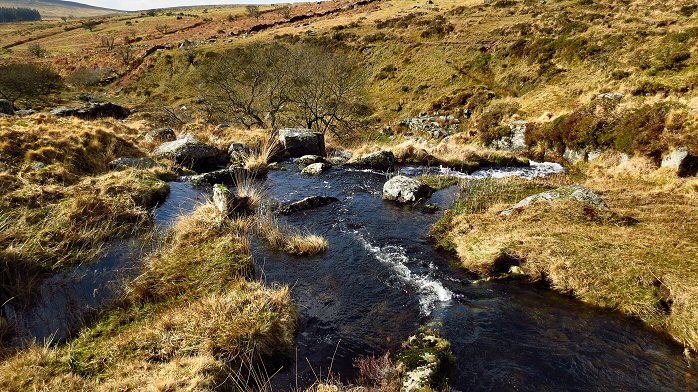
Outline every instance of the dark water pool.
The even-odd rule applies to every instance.
[[[440,216],[382,201],[381,194],[386,175],[335,168],[318,177],[301,176],[293,165],[286,165],[287,170],[270,173],[265,184],[271,197],[283,202],[294,201],[310,195],[336,196],[340,202],[314,210],[297,213],[286,218],[288,224],[325,236],[329,242],[329,252],[308,258],[300,258],[272,252],[258,242],[253,251],[260,276],[268,282],[289,284],[301,316],[295,363],[289,365],[273,378],[277,391],[310,384],[332,364],[332,370],[346,380],[355,376],[353,362],[357,356],[377,354],[398,349],[400,343],[420,325],[433,324],[451,341],[457,361],[449,384],[459,390],[668,390],[684,390],[696,387],[680,347],[665,337],[647,330],[639,322],[608,312],[587,307],[566,297],[520,282],[482,282],[451,266],[452,259],[434,251],[426,240],[429,228]],[[436,193],[429,202],[447,206],[454,201],[456,190],[451,188]],[[419,168],[405,172],[418,175]],[[501,175],[500,171],[491,171],[489,175]]]

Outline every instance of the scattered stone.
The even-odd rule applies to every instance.
[[[235,184],[235,170],[228,168],[213,171],[206,173],[190,176],[189,175],[188,179],[193,185],[202,186],[215,184],[219,183],[224,184]]]
[[[223,124],[219,124],[214,128],[214,132],[219,132],[225,129],[228,129],[232,127],[230,125],[226,123],[221,123]]]
[[[173,129],[169,128],[161,128],[159,129],[153,130],[145,134],[145,141],[149,143],[163,143],[173,141],[177,139],[176,135]]]
[[[427,185],[416,179],[400,175],[399,175],[392,178],[385,183],[383,189],[383,198],[386,200],[397,201],[403,203],[410,203],[417,202],[421,200],[425,200],[431,196],[433,189]]]
[[[569,148],[567,148],[563,154],[563,158],[569,162],[574,164],[585,160],[586,158],[586,154],[587,154],[585,150],[577,150]]]
[[[14,107],[12,103],[6,100],[0,100],[0,114],[13,115],[15,114]]]
[[[326,196],[311,196],[301,200],[287,205],[280,208],[280,213],[288,215],[300,211],[322,207],[338,201],[339,201],[336,197]]]
[[[15,115],[20,116],[27,116],[32,115],[38,113],[36,110],[32,109],[26,109],[22,110],[19,110],[15,111]]]
[[[424,134],[433,138],[442,138],[450,135],[458,131],[460,124],[460,120],[452,115],[435,117],[424,114],[417,117],[411,117],[403,119],[398,125],[407,129],[407,135],[413,135]]]
[[[662,160],[661,167],[675,170],[678,176],[683,177],[692,176],[698,174],[698,156],[693,154],[684,146],[673,151]]]
[[[307,129],[301,128],[288,128],[279,131],[279,140],[286,153],[291,157],[300,157],[306,155],[314,155],[325,156],[325,145],[324,134]]]
[[[394,154],[390,151],[380,151],[378,152],[372,153],[356,159],[351,160],[346,164],[354,167],[366,169],[371,169],[385,171],[391,170],[395,162]]]
[[[294,163],[296,163],[300,169],[302,169],[312,164],[324,162],[324,158],[320,156],[316,155],[305,155],[295,160]]]
[[[122,157],[112,161],[108,163],[109,169],[116,170],[128,168],[145,169],[156,167],[157,163],[150,158],[144,157]]]
[[[602,93],[597,95],[597,99],[605,100],[613,102],[619,102],[624,98],[625,94],[617,92],[611,92],[607,93]]]
[[[501,212],[501,215],[508,216],[516,210],[519,210],[524,208],[535,202],[544,201],[563,200],[574,199],[588,204],[596,208],[603,209],[608,209],[608,206],[601,196],[590,189],[577,185],[573,185],[562,187],[530,196],[520,201],[515,205]]]
[[[230,162],[234,162],[235,163],[240,162],[244,162],[251,153],[251,149],[247,146],[241,143],[234,142],[230,145],[228,149],[228,153]]]
[[[242,213],[249,210],[249,198],[244,197],[240,198],[236,197],[224,184],[215,184],[213,187],[213,203],[217,209],[223,216],[228,217],[235,213]]]
[[[38,171],[44,169],[46,166],[46,164],[42,162],[38,161],[32,161],[30,165],[30,168],[34,171]]]
[[[214,170],[222,162],[221,153],[218,149],[200,142],[197,138],[190,134],[186,134],[181,138],[174,141],[164,143],[159,146],[153,151],[153,155],[159,158],[171,159],[177,164],[194,170],[200,172]]]
[[[318,162],[320,163],[314,163],[307,166],[301,171],[301,174],[312,175],[318,175],[322,173],[331,167],[332,166],[327,163],[323,162]]]
[[[267,169],[270,170],[282,170],[284,169],[282,164],[278,162],[272,162],[267,165]]]
[[[91,120],[110,117],[117,119],[124,119],[131,114],[131,110],[115,104],[107,102],[105,103],[93,103],[81,108],[70,108],[62,107],[56,108],[50,111],[50,114],[61,117],[67,117],[71,116],[86,120]]]
[[[410,392],[433,390],[444,390],[446,386],[446,381],[445,377],[448,373],[448,368],[453,361],[453,355],[450,348],[450,343],[445,339],[439,336],[437,332],[428,329],[410,337],[403,344],[403,349],[398,358],[398,369],[402,373],[401,382],[401,391]]]

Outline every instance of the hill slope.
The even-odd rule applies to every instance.
[[[43,19],[59,19],[62,17],[95,17],[108,15],[120,12],[120,11],[104,8],[96,7],[71,1],[51,0],[0,0],[0,7],[23,7],[35,9],[39,11]]]

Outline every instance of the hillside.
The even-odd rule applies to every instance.
[[[119,13],[120,11],[92,6],[76,2],[57,0],[1,0],[0,7],[22,7],[35,9],[39,11],[44,20],[55,20],[64,17],[84,18],[87,17],[97,17]]]

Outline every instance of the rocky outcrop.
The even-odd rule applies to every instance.
[[[356,159],[350,160],[347,165],[359,168],[386,171],[390,170],[394,166],[395,160],[394,154],[390,151],[381,151],[372,153]]]
[[[12,103],[6,100],[0,100],[0,114],[3,114],[11,116],[15,114],[14,107]]]
[[[124,119],[131,114],[131,110],[116,104],[106,102],[108,103],[93,103],[81,108],[70,108],[62,107],[53,109],[50,113],[56,116],[63,117],[76,117],[81,119],[90,120],[109,117],[117,119]]]
[[[288,128],[279,131],[279,141],[285,152],[291,157],[300,157],[306,155],[314,155],[325,156],[325,143],[324,134],[307,129],[301,128]]]
[[[249,209],[249,199],[244,197],[242,198],[236,197],[224,184],[215,184],[213,187],[213,193],[212,200],[215,207],[223,216],[228,217],[234,214],[241,214],[247,212]]]
[[[157,163],[153,160],[149,158],[145,157],[122,157],[112,161],[108,163],[109,168],[113,170],[117,170],[129,168],[144,169],[148,169],[157,166]]]
[[[434,138],[442,138],[450,135],[458,131],[460,124],[460,120],[454,116],[450,115],[444,116],[429,116],[426,115],[422,116],[405,118],[397,125],[402,128],[406,128],[405,135],[422,135]],[[392,134],[392,130],[389,126],[383,129],[383,133],[388,134]]]
[[[200,172],[215,170],[224,160],[220,151],[213,147],[200,142],[197,138],[190,134],[186,134],[181,138],[174,141],[164,143],[156,148],[153,152],[154,157],[169,159],[173,161],[177,164],[194,170]]]
[[[288,215],[299,211],[317,208],[328,205],[335,202],[339,201],[337,198],[328,196],[311,196],[284,206],[280,208],[280,213]]]
[[[301,174],[310,175],[318,175],[322,173],[331,167],[331,165],[327,163],[323,162],[317,162],[319,163],[314,163],[307,166],[301,171]]]
[[[491,148],[515,151],[523,150],[527,148],[525,141],[527,125],[526,120],[513,120],[508,125],[510,129],[510,134],[498,140],[495,140],[490,146]]]
[[[562,187],[530,196],[520,201],[513,206],[501,212],[501,215],[506,216],[510,215],[515,211],[523,209],[533,203],[537,202],[559,200],[567,200],[572,199],[586,203],[596,208],[603,209],[608,209],[608,206],[601,196],[590,189],[577,185],[572,185]]]
[[[161,129],[156,129],[146,133],[144,138],[146,142],[151,143],[163,143],[173,141],[177,139],[176,135],[173,129],[169,128],[159,128]]]
[[[431,196],[433,189],[427,185],[416,179],[400,175],[392,178],[385,183],[383,189],[383,199],[388,200],[404,203],[412,203],[425,200]]]
[[[325,161],[323,157],[316,155],[305,155],[295,160],[294,163],[296,163],[300,169],[303,169],[309,165],[317,163],[321,163]]]
[[[698,157],[690,152],[685,146],[672,151],[671,153],[664,157],[661,163],[661,168],[668,168],[672,170],[675,170],[678,176],[683,177],[692,176],[698,174]]]

